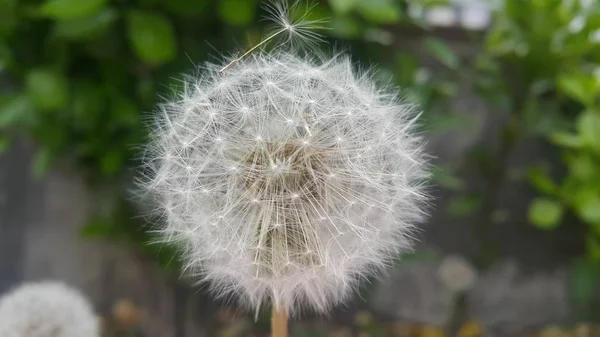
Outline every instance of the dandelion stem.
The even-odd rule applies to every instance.
[[[224,72],[232,67],[238,62],[258,48],[267,43],[274,38],[280,34],[290,29],[290,27],[286,27],[272,34],[256,45],[244,53],[244,54],[237,58],[232,61],[220,70],[220,72]]]
[[[288,332],[287,324],[288,318],[287,313],[284,306],[282,305],[277,306],[273,304],[272,313],[272,319],[271,323],[272,329],[271,337],[288,337]]]

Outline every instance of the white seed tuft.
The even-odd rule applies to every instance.
[[[218,66],[207,66],[198,77],[187,78],[187,88],[178,100],[164,104],[156,118],[152,141],[145,161],[150,171],[142,185],[158,200],[160,214],[166,224],[159,229],[166,241],[184,242],[187,269],[197,271],[203,281],[208,281],[218,295],[238,294],[242,301],[257,310],[262,304],[281,303],[289,313],[305,307],[323,312],[346,298],[359,280],[389,264],[397,254],[410,248],[415,224],[424,218],[426,166],[421,141],[414,131],[416,115],[412,106],[401,101],[394,90],[379,88],[367,72],[355,72],[348,57],[340,56],[330,58],[315,56],[302,58],[283,51],[267,53],[259,50],[223,73]]]
[[[5,337],[89,337],[100,337],[98,321],[90,304],[78,291],[58,282],[41,282],[39,283],[26,283],[0,298],[0,336]]]

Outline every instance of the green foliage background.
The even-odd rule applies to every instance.
[[[484,148],[475,148],[469,159],[485,183],[475,190],[466,190],[460,168],[440,164],[434,175],[438,184],[456,195],[447,211],[449,216],[465,216],[475,212],[483,213],[483,221],[474,225],[480,234],[498,219],[498,190],[511,176],[507,159],[517,146],[532,139],[546,141],[560,157],[562,163],[544,162],[528,167],[522,175],[540,194],[531,201],[528,218],[533,226],[549,231],[560,226],[584,226],[586,254],[574,267],[576,298],[585,298],[599,277],[600,247],[600,2],[569,0],[500,0],[490,28],[482,32],[463,32],[480,49],[471,61],[458,56],[427,22],[407,16],[408,4],[418,4],[426,8],[444,4],[445,0],[318,0],[311,16],[329,19],[327,35],[332,41],[341,40],[365,60],[377,62],[380,76],[390,77],[424,108],[425,129],[444,130],[468,127],[471,121],[452,111],[449,102],[458,94],[459,86],[467,84],[491,107],[503,116],[497,141]],[[60,159],[83,171],[94,192],[100,190],[112,212],[99,210],[85,230],[86,235],[111,237],[133,243],[167,265],[173,266],[173,251],[146,245],[150,237],[142,230],[144,223],[135,217],[137,211],[127,203],[126,193],[139,150],[136,146],[145,143],[146,132],[141,117],[154,109],[158,97],[167,97],[176,91],[181,73],[193,71],[194,66],[219,54],[243,50],[259,41],[262,35],[260,2],[253,0],[0,0],[0,74],[3,85],[0,95],[0,149],[7,149],[16,138],[25,136],[34,140],[39,147],[31,172],[39,176]],[[419,53],[399,48],[394,36],[399,31],[420,37]],[[434,75],[421,56],[423,52],[435,60],[445,76]],[[485,266],[487,259],[483,256],[477,264]]]

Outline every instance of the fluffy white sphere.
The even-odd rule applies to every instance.
[[[6,337],[100,337],[98,321],[91,306],[81,293],[59,282],[41,282],[39,283],[27,283],[4,295],[0,300],[0,336]]]
[[[161,230],[168,241],[181,240],[185,243],[188,267],[200,271],[203,280],[209,281],[218,294],[236,294],[255,309],[270,301],[292,311],[307,306],[322,312],[348,295],[358,279],[390,262],[397,254],[409,248],[414,224],[423,218],[425,162],[420,139],[414,133],[415,114],[411,105],[402,102],[393,88],[378,88],[368,73],[355,72],[348,57],[300,57],[286,52],[274,53],[258,52],[221,73],[218,66],[207,66],[198,76],[186,79],[186,88],[179,100],[164,104],[156,121],[152,143],[145,159],[151,171],[143,186],[157,196],[166,225]]]

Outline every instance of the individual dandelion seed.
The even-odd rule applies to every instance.
[[[98,321],[91,306],[83,295],[78,291],[58,282],[45,281],[37,283],[25,283],[0,298],[0,336],[5,337],[100,337]]]
[[[223,72],[234,66],[241,60],[249,55],[256,50],[264,46],[273,40],[280,38],[284,38],[281,45],[286,45],[290,47],[305,47],[314,46],[316,42],[323,42],[321,35],[316,31],[325,28],[321,25],[326,21],[323,19],[309,19],[309,14],[313,6],[308,2],[280,0],[279,1],[265,2],[263,8],[270,14],[264,19],[270,21],[269,30],[267,37],[238,57],[234,57],[231,61],[221,68],[219,72]]]

